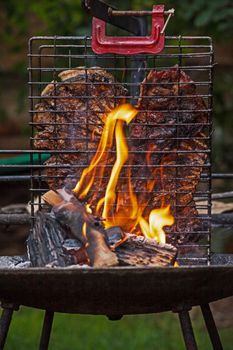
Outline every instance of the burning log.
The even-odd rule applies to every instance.
[[[155,240],[151,239],[145,239],[143,236],[129,235],[128,239],[125,243],[121,245],[116,248],[116,253],[119,261],[119,265],[127,266],[138,266],[136,267],[145,266],[165,266],[174,265],[177,253],[177,249],[173,246],[169,244],[158,244]]]
[[[64,242],[66,234],[64,230],[54,217],[50,214],[46,213],[38,212],[35,219],[35,222],[32,233],[28,236],[27,245],[28,257],[32,264],[32,266],[38,267],[51,266],[58,266],[63,267],[68,265],[72,265],[74,262],[68,255],[64,254],[63,247]]]
[[[73,265],[90,265],[94,267],[109,267],[109,248],[106,243],[103,248],[102,236],[98,230],[92,228],[89,234],[89,238],[91,242],[90,246],[85,246],[76,239],[66,239],[67,233],[52,214],[39,212],[35,219],[35,224],[32,232],[27,242],[28,258],[32,266],[37,267],[67,267]],[[137,267],[146,266],[170,266],[174,265],[177,252],[176,248],[167,244],[159,244],[154,240],[145,238],[141,236],[129,235],[121,245],[116,244],[120,238],[120,228],[111,228],[105,232],[115,246],[115,253],[111,252],[117,262],[121,266],[133,266]],[[99,246],[101,248],[98,252]]]
[[[89,225],[87,225],[86,233],[87,239],[86,249],[88,256],[89,257],[91,266],[98,267],[107,267],[114,266],[118,265],[118,261],[117,257],[114,252],[111,251],[109,246],[105,238],[103,231],[98,228],[95,228]]]
[[[108,241],[111,247],[115,248],[116,247],[124,241],[127,240],[127,235],[124,234],[122,230],[119,226],[114,226],[105,230],[107,235]]]
[[[59,191],[60,195],[53,191],[48,192],[42,197],[46,202],[53,206],[53,212],[57,220],[63,225],[67,226],[70,230],[72,235],[81,242],[85,246],[89,260],[91,266],[98,267],[119,265],[116,255],[111,250],[108,244],[105,232],[100,221],[95,218],[92,214],[87,212],[85,208],[73,195],[69,195],[66,191],[63,190]]]
[[[52,214],[39,212],[36,216],[34,228],[27,241],[27,252],[28,258],[33,267],[64,267],[76,264],[82,265],[87,263],[87,255],[81,244],[76,240],[66,239],[66,232]]]
[[[51,214],[39,212],[35,220],[33,231],[28,240],[28,256],[33,266],[50,266],[54,267],[59,266],[63,267],[76,264],[83,265],[90,265],[94,267],[107,267],[119,265],[124,266],[168,266],[174,264],[177,252],[176,248],[170,245],[164,244],[159,244],[154,240],[134,235],[125,235],[120,227],[112,227],[105,230],[102,225],[101,221],[96,219],[92,214],[88,212],[82,204],[71,193],[70,195],[63,189],[58,191],[59,193],[52,191],[47,192],[42,198],[53,207]],[[69,232],[75,239],[66,239]]]

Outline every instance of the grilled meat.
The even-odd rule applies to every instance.
[[[129,147],[129,159],[127,164],[132,165],[131,174],[131,180],[134,191],[137,195],[140,206],[144,205],[145,209],[143,215],[147,220],[151,210],[166,205],[170,205],[173,214],[176,218],[175,225],[167,230],[167,242],[175,244],[199,240],[199,235],[194,233],[202,229],[199,220],[193,197],[204,165],[206,161],[207,139],[207,127],[208,117],[205,104],[203,100],[196,91],[196,85],[186,73],[175,67],[164,71],[152,70],[141,84],[140,95],[138,102],[139,113],[131,123],[127,135]],[[42,93],[42,100],[36,107],[34,122],[38,132],[35,136],[34,144],[37,149],[68,151],[65,153],[54,154],[47,162],[48,167],[47,172],[49,186],[53,188],[60,187],[64,182],[67,175],[72,174],[78,181],[84,168],[88,166],[92,157],[96,150],[107,114],[117,105],[122,104],[127,93],[123,86],[114,82],[113,76],[100,68],[85,69],[80,68],[63,72],[59,75],[61,82],[54,82],[48,85]],[[114,153],[110,152],[103,161],[103,165],[108,164],[104,171],[104,179],[100,180],[97,178],[92,188],[88,202],[95,206],[100,198],[104,196],[112,165],[115,159]],[[127,184],[120,179],[117,189],[121,191],[127,191]],[[123,178],[127,179],[127,166],[122,172]],[[126,197],[124,205],[128,205]],[[127,231],[128,227],[121,227]],[[88,154],[90,150],[94,152]]]
[[[60,82],[53,82],[46,86],[41,95],[41,102],[37,104],[33,122],[38,131],[34,138],[34,146],[36,149],[49,150],[75,151],[75,154],[69,153],[65,154],[53,155],[47,162],[48,168],[47,173],[49,186],[53,188],[59,187],[66,176],[70,174],[79,178],[84,167],[88,167],[91,156],[86,153],[91,151],[95,152],[97,148],[100,137],[107,114],[116,106],[122,103],[127,91],[122,85],[116,82],[111,74],[100,68],[95,68],[85,69],[82,67],[75,68],[77,69],[64,71],[59,74]],[[79,169],[76,165],[80,165]]]
[[[187,74],[175,67],[165,71],[151,71],[142,84],[138,106],[139,112],[131,128],[131,133],[133,148],[132,162],[134,165],[132,171],[135,177],[146,178],[133,181],[135,191],[139,189],[146,194],[139,197],[141,203],[145,202],[148,204],[143,214],[148,218],[151,209],[171,205],[171,209],[176,218],[176,224],[167,231],[167,238],[169,243],[182,243],[199,239],[199,235],[194,232],[201,229],[193,197],[197,185],[200,179],[202,168],[206,161],[207,140],[206,133],[208,118],[204,101],[197,93],[195,84]],[[151,193],[146,193],[149,188]],[[143,167],[138,167],[139,163]]]

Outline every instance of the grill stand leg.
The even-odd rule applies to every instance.
[[[5,344],[9,329],[11,323],[12,317],[14,310],[18,310],[18,306],[17,308],[14,304],[6,303],[2,303],[1,306],[3,309],[0,321],[0,350],[4,349]]]
[[[40,341],[39,350],[47,350],[48,348],[51,332],[53,321],[54,316],[54,312],[52,311],[46,310],[45,313],[44,319],[42,332]]]
[[[189,309],[183,308],[182,309],[174,310],[174,312],[178,313],[182,331],[185,344],[186,348],[186,350],[198,350],[197,344],[195,338],[191,321],[189,313]]]
[[[214,350],[223,350],[223,348],[219,335],[215,322],[213,316],[212,312],[210,308],[209,304],[204,304],[206,305],[201,305],[201,308],[204,319],[209,336]]]

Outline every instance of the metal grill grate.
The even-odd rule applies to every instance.
[[[138,198],[147,194],[146,186],[139,185],[149,179],[154,180],[161,185],[155,185],[150,195],[171,200],[175,223],[168,237],[172,241],[175,236],[180,250],[179,261],[185,264],[210,264],[211,212],[211,152],[213,61],[213,51],[211,39],[207,37],[180,37],[170,36],[166,37],[165,48],[162,53],[155,55],[148,54],[135,56],[128,56],[111,54],[98,56],[91,51],[91,37],[60,37],[33,37],[29,43],[29,87],[31,138],[31,211],[33,219],[36,210],[47,208],[41,199],[42,194],[47,191],[49,186],[53,188],[60,187],[68,177],[71,183],[77,182],[84,168],[88,166],[101,136],[93,133],[94,141],[89,132],[95,128],[90,115],[94,108],[89,106],[97,98],[89,93],[89,88],[108,87],[114,94],[107,99],[110,109],[125,101],[133,104],[137,103],[140,91],[140,85],[151,70],[164,71],[174,70],[176,78],[154,83],[148,80],[143,84],[148,91],[153,84],[162,94],[141,94],[140,98],[144,101],[140,110],[139,117],[132,121],[126,135],[129,146],[129,154],[137,154],[132,170],[132,182],[136,184],[134,191]],[[85,77],[85,92],[81,96],[69,94],[69,90],[75,83],[75,78],[62,82],[58,74],[69,69],[82,70]],[[89,82],[88,73],[97,71],[95,67],[100,67],[113,76],[113,81]],[[192,181],[198,183],[193,194],[193,200],[182,202],[182,198],[189,195]],[[191,104],[200,99],[205,102],[201,107],[193,109]],[[102,110],[98,104],[98,115],[99,119],[106,114],[106,108]],[[119,93],[119,82],[127,89],[127,95]],[[129,165],[126,164],[119,178],[123,181]],[[98,187],[99,197],[104,196],[105,189],[104,182],[102,187]],[[183,81],[183,72],[189,76],[193,81]],[[50,83],[50,95],[42,92]],[[163,108],[151,108],[156,100]],[[138,128],[140,132],[136,137],[130,132]],[[66,95],[61,96],[60,91],[62,86],[66,91]],[[151,157],[150,165],[145,161],[149,153]],[[70,110],[65,100],[72,101]],[[80,112],[79,100],[85,108]],[[147,209],[154,209],[151,200]],[[113,168],[110,161],[105,168]],[[156,119],[151,118],[152,112],[157,115]],[[114,158],[115,148],[109,154]],[[148,149],[148,136],[152,148]],[[47,154],[50,160],[43,162]],[[122,185],[117,191],[125,191]],[[169,103],[164,108],[164,99]],[[200,165],[199,158],[205,161]],[[195,82],[196,92],[192,90]],[[184,85],[189,94],[185,94]],[[191,149],[187,149],[190,141]],[[77,102],[77,108],[72,108]],[[155,203],[162,204],[161,200]]]

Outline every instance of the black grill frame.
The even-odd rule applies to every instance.
[[[59,72],[81,66],[87,67],[100,66],[110,72],[117,75],[119,80],[119,73],[125,74],[127,81],[123,81],[131,91],[127,101],[134,103],[135,99],[135,87],[137,91],[139,83],[132,75],[137,69],[137,64],[141,65],[141,72],[148,72],[150,68],[161,69],[168,69],[178,64],[178,70],[182,69],[192,77],[197,87],[198,95],[205,100],[206,106],[205,111],[208,115],[208,120],[206,141],[209,148],[205,150],[207,157],[200,180],[203,189],[196,191],[195,195],[197,207],[202,210],[201,219],[205,222],[204,243],[189,244],[182,247],[188,249],[188,255],[180,256],[181,262],[189,265],[198,264],[210,264],[211,226],[211,147],[213,96],[213,73],[214,61],[212,40],[208,37],[200,37],[166,36],[164,52],[157,55],[142,55],[135,57],[111,54],[107,55],[95,55],[91,49],[91,37],[86,36],[78,37],[49,36],[47,37],[32,37],[29,42],[29,100],[30,104],[29,109],[31,130],[30,147],[31,163],[29,167],[31,171],[31,206],[32,228],[34,220],[35,210],[39,206],[40,210],[46,206],[41,200],[42,194],[47,191],[44,181],[46,177],[42,171],[49,166],[42,163],[42,154],[48,151],[35,149],[34,144],[35,126],[34,119],[36,103],[42,100],[41,91],[52,80],[56,81]],[[63,152],[59,149],[48,150],[51,155]],[[70,167],[70,164],[64,165],[58,164],[52,168]],[[34,161],[34,154],[38,154],[39,166]],[[65,153],[76,153],[75,149],[65,150]],[[90,151],[87,151],[87,167],[90,157]],[[62,66],[61,60],[65,60],[66,65]],[[53,96],[56,107],[56,99],[60,96]],[[177,110],[178,115],[186,111]],[[147,67],[142,64],[147,61]],[[176,125],[179,129],[179,121]],[[89,95],[87,99],[87,109]]]

